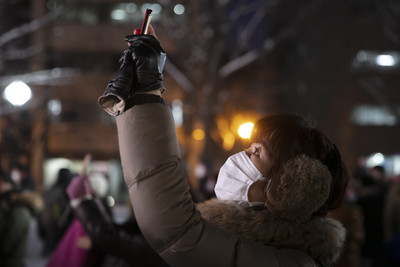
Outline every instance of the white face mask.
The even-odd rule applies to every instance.
[[[248,191],[251,184],[258,180],[266,180],[261,173],[255,166],[248,156],[245,151],[242,151],[229,157],[225,163],[220,169],[216,185],[214,190],[218,199],[220,200],[237,201],[240,203],[249,203],[248,196]]]
[[[12,170],[10,175],[12,180],[17,184],[20,184],[22,180],[22,177],[19,171],[15,170]]]

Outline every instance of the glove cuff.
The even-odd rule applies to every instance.
[[[123,97],[118,91],[114,90],[107,90],[110,88],[107,88],[105,92],[99,97],[98,102],[99,106],[103,109],[109,114],[113,116],[117,116],[118,115],[125,109],[126,103],[126,98]]]

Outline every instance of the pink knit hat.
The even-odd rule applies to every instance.
[[[311,158],[305,155],[299,155],[284,164],[278,179],[271,179],[266,191],[266,205],[273,213],[282,218],[291,221],[304,222],[310,219],[312,214],[322,207],[327,200],[329,196],[332,177],[328,169],[320,160]]]

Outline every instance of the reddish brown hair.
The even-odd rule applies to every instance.
[[[251,137],[251,142],[260,143],[264,145],[268,151],[269,155],[273,162],[273,165],[269,174],[270,178],[278,177],[284,163],[296,156],[303,154],[311,158],[317,159],[324,163],[328,168],[332,176],[331,191],[328,199],[324,206],[319,212],[322,215],[326,214],[327,210],[336,208],[341,204],[349,178],[347,172],[345,165],[341,159],[340,154],[336,147],[316,126],[315,121],[293,114],[283,114],[264,117],[255,123]],[[332,161],[332,153],[334,157]]]

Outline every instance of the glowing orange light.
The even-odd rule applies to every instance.
[[[238,129],[238,133],[241,138],[245,139],[249,139],[251,134],[252,128],[254,127],[254,123],[250,122],[246,122],[246,123],[241,124]]]
[[[205,134],[204,130],[200,129],[195,129],[192,133],[192,138],[197,141],[201,141],[204,140],[205,136]]]

